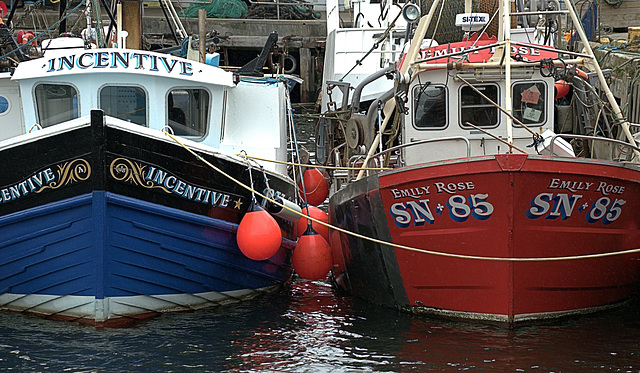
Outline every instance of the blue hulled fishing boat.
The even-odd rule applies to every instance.
[[[139,50],[111,48],[87,49],[68,40],[37,57],[9,61],[0,76],[0,277],[0,309],[34,313],[57,319],[75,320],[101,326],[120,325],[163,312],[189,310],[236,301],[272,291],[289,280],[292,273],[290,261],[295,238],[294,223],[277,215],[277,250],[266,258],[250,259],[238,248],[238,227],[253,205],[267,202],[262,196],[278,197],[279,201],[295,200],[296,187],[283,163],[250,161],[244,154],[283,162],[287,160],[288,86],[286,78],[226,71],[218,67],[175,56]]]

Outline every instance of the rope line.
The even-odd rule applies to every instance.
[[[310,164],[304,164],[292,162],[281,161],[268,159],[242,154],[237,154],[235,155],[257,160],[282,164],[294,166],[301,166],[299,167],[313,168],[332,169],[339,170],[359,170],[364,169],[361,167],[346,167],[330,166]],[[383,167],[376,168],[364,168],[366,170],[390,170],[393,168]]]
[[[553,257],[524,257],[514,258],[496,257],[473,255],[449,253],[445,252],[423,249],[392,243],[359,234],[324,222],[294,210],[254,190],[226,173],[200,156],[175,137],[167,132],[165,133],[199,160],[205,163],[205,164],[245,189],[279,206],[300,216],[327,227],[343,233],[348,234],[357,238],[364,239],[376,243],[393,247],[404,250],[437,256],[464,259],[505,262],[540,262],[561,261],[585,259],[599,258],[636,253],[640,253],[640,248],[593,254]]]

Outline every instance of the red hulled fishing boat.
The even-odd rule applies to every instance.
[[[584,41],[584,51],[577,53],[511,38],[511,12],[508,1],[493,13],[474,13],[469,5],[456,22],[467,32],[463,41],[438,45],[424,36],[446,2],[435,1],[426,16],[421,17],[404,58],[355,88],[349,110],[326,111],[318,126],[318,155],[329,154],[320,161],[347,169],[331,171],[330,221],[336,228],[329,233],[334,260],[333,278],[338,286],[369,301],[411,311],[511,323],[595,311],[621,303],[635,294],[640,274],[640,182],[639,153],[632,125],[625,120],[606,83],[571,3],[549,13],[568,17]],[[393,87],[372,101],[360,102],[360,93],[368,81],[391,75],[395,77]],[[495,39],[484,32],[493,17],[501,22]]]

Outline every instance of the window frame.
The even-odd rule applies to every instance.
[[[541,80],[530,80],[528,81],[518,81],[513,83],[511,87],[512,97],[512,114],[519,120],[523,122],[525,126],[530,127],[540,127],[545,125],[548,121],[549,116],[548,103],[546,99],[548,98],[548,93],[549,86],[545,81]],[[522,118],[518,118],[515,114],[515,106],[513,105],[515,100],[514,92],[517,85],[524,85],[526,84],[542,84],[545,90],[544,92],[540,92],[540,99],[546,100],[542,104],[542,113],[543,117],[540,122],[532,123],[525,123]],[[514,121],[514,126],[522,128],[522,126]]]
[[[474,130],[475,128],[468,126],[464,125],[462,112],[465,107],[463,107],[462,98],[462,90],[466,87],[474,92],[473,93],[481,97],[485,101],[487,100],[483,98],[470,86],[466,84],[461,84],[458,91],[459,104],[458,117],[458,124],[462,129],[467,130]],[[474,122],[473,124],[481,128],[486,129],[491,129],[498,128],[501,123],[501,111],[491,103],[487,102],[484,104],[480,104],[475,107],[492,107],[495,109],[496,117],[496,123],[492,125],[480,125]],[[496,93],[495,102],[499,107],[501,104],[501,87],[499,84],[491,82],[482,82],[480,83],[472,84],[474,88],[483,87],[487,87],[491,86],[496,88]]]
[[[164,101],[165,110],[164,112],[166,125],[170,127],[177,135],[195,140],[199,140],[204,139],[208,135],[210,128],[210,120],[212,113],[213,99],[213,95],[207,87],[199,86],[175,86],[168,89],[165,95]],[[170,110],[169,103],[169,96],[175,91],[187,91],[190,99],[194,91],[206,92],[207,96],[207,99],[203,101],[202,98],[199,102],[201,106],[203,102],[206,102],[206,115],[202,118],[202,107],[199,110],[199,116],[204,121],[199,123],[203,131],[198,131],[200,135],[180,134],[170,125],[169,110]],[[191,113],[185,113],[185,121]],[[188,125],[185,122],[184,127],[188,129]]]
[[[412,103],[412,122],[413,128],[420,131],[424,130],[428,130],[432,131],[437,130],[443,130],[448,128],[450,119],[449,106],[449,93],[448,86],[444,84],[427,84],[415,84],[412,89],[412,100],[416,100],[418,94],[418,90],[421,90],[423,86],[428,86],[425,88],[432,88],[442,89],[442,92],[444,92],[444,100],[445,106],[444,110],[445,116],[444,126],[422,126],[418,125],[418,121],[417,117],[418,109],[420,104],[415,102]]]
[[[66,82],[48,82],[39,82],[33,86],[33,96],[35,111],[36,119],[38,124],[41,128],[45,128],[49,127],[72,120],[79,118],[81,115],[81,104],[80,91],[76,85]],[[43,106],[39,104],[38,95],[38,88],[45,85],[49,85],[57,87],[63,86],[72,88],[75,92],[76,101],[75,104],[75,115],[68,119],[64,119],[55,123],[45,125],[42,123],[41,112],[40,108]]]
[[[149,128],[149,112],[150,108],[149,103],[149,93],[145,87],[141,85],[136,84],[118,83],[108,83],[101,85],[97,91],[98,108],[99,108],[105,112],[105,114],[124,121],[141,126]],[[145,123],[143,124],[138,123],[124,119],[106,112],[106,111],[103,107],[102,96],[102,92],[107,88],[137,88],[143,91],[145,96],[144,98],[145,100],[144,108],[145,106]]]

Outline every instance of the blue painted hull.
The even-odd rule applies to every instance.
[[[29,141],[18,141],[0,149],[0,227],[0,309],[41,314],[51,318],[68,319],[104,326],[119,325],[162,312],[189,310],[240,300],[275,290],[290,279],[292,272],[290,260],[295,238],[293,222],[276,217],[283,239],[278,253],[266,261],[254,261],[244,256],[237,246],[236,231],[252,200],[252,193],[241,186],[253,184],[245,161],[213,153],[203,153],[200,159],[192,156],[176,143],[167,142],[162,135],[137,133],[135,126],[128,130],[106,125],[98,114],[91,122],[52,132]],[[286,176],[271,172],[268,186],[262,179],[252,185],[260,192],[267,188],[286,196],[294,196],[295,184]],[[204,165],[201,158],[218,168],[220,172]]]
[[[275,289],[290,278],[290,251],[294,243],[285,239],[279,252],[268,261],[252,261],[239,252],[235,238],[237,224],[231,223],[106,192],[98,191],[5,216],[0,219],[0,308],[32,312],[56,318],[69,319],[98,324],[121,324],[160,312],[196,309],[255,296]]]

